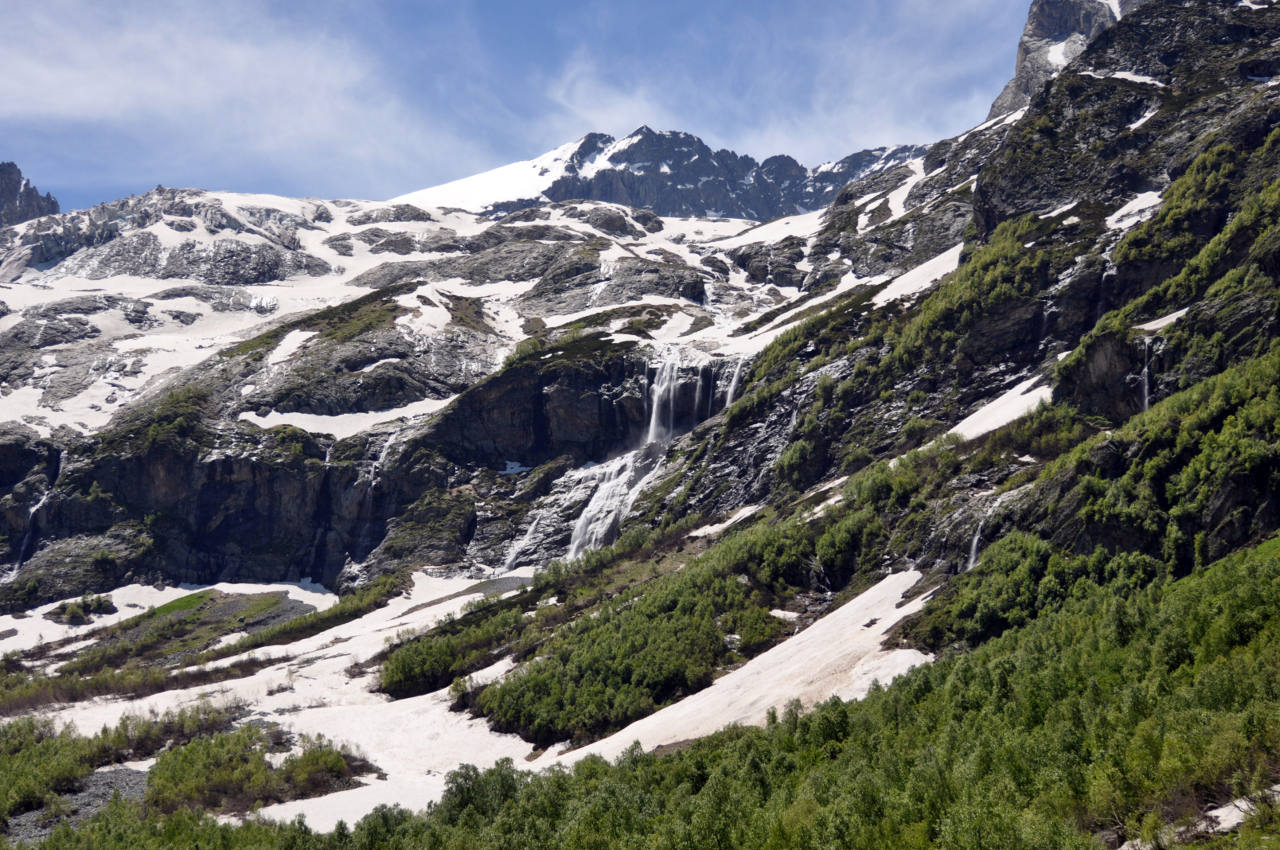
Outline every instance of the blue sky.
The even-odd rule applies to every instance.
[[[881,144],[933,141],[978,124],[1011,71],[1029,0],[790,0],[637,0],[607,3],[582,0],[364,0],[360,2],[99,2],[88,0],[17,0],[0,4],[0,30],[10,35],[0,56],[0,160],[14,160],[42,191],[53,191],[67,209],[146,190],[158,184],[323,197],[385,198],[535,155],[595,130],[622,136],[641,125],[692,132],[713,145],[758,157],[787,152],[809,166]]]

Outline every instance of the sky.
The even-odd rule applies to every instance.
[[[758,158],[786,152],[810,167],[874,146],[940,140],[980,123],[1011,72],[1029,0],[615,0],[347,0],[186,2],[182,0],[5,0],[0,3],[0,30],[10,35],[0,56],[0,161],[14,160],[34,184],[72,210],[164,185],[328,198],[384,199],[532,157],[596,130],[621,137],[640,126],[694,133],[711,145]]]

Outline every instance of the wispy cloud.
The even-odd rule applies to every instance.
[[[592,130],[623,134],[642,124],[697,133],[710,144],[761,157],[787,152],[810,165],[878,144],[929,141],[976,124],[1012,68],[1013,48],[1028,0],[796,0],[786,6],[761,0],[648,0],[643,4],[604,4],[589,0],[561,0],[535,9],[525,0],[370,0],[357,6],[338,0],[220,0],[216,3],[153,0],[0,2],[0,31],[14,34],[0,55],[0,159],[15,158],[42,188],[71,187],[86,202],[160,183],[302,194],[386,197],[533,156]]]
[[[486,162],[490,155],[452,125],[435,120],[387,88],[385,69],[361,46],[323,33],[301,30],[247,5],[228,3],[194,5],[149,3],[119,5],[57,1],[38,4],[6,4],[0,15],[0,28],[23,36],[11,39],[0,57],[0,124],[12,127],[62,127],[80,134],[86,148],[107,144],[96,159],[111,160],[126,154],[149,165],[157,179],[180,179],[187,174],[214,171],[247,178],[269,172],[300,188],[311,176],[326,174],[326,185],[398,192],[405,174],[428,171],[422,164],[447,159],[463,169]],[[131,152],[113,149],[126,144],[134,146]]]

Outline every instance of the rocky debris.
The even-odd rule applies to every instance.
[[[41,195],[35,187],[24,177],[16,164],[12,162],[0,162],[0,227],[15,225],[44,216],[57,214],[60,210],[57,200],[50,194]]]
[[[1240,63],[1272,55],[1274,30],[1260,17],[1252,26],[1242,23],[1233,6],[1210,5],[1192,10],[1151,2],[1125,18],[1125,26],[1107,30],[1038,96],[1033,111],[1011,128],[1005,143],[994,153],[974,188],[975,218],[981,235],[989,234],[1002,221],[1029,213],[1045,214],[1073,203],[1077,217],[1091,216],[1094,225],[1140,193],[1161,190],[1199,154],[1216,143],[1249,144],[1271,131],[1280,93],[1239,76]],[[1156,114],[1136,132],[1133,123],[1174,92],[1187,107]]]
[[[237,312],[252,311],[264,317],[273,313],[279,308],[277,299],[252,295],[248,290],[232,287],[201,285],[191,285],[165,289],[148,297],[154,301],[165,301],[191,298],[208,304],[214,312]]]
[[[4,834],[8,840],[20,843],[33,843],[47,839],[60,824],[79,825],[105,809],[116,794],[126,800],[142,800],[146,791],[146,771],[118,766],[111,766],[89,774],[78,791],[58,797],[57,810],[62,814],[54,814],[43,808],[9,818]]]
[[[740,269],[746,272],[748,280],[762,284],[770,284],[782,287],[800,287],[806,275],[795,267],[805,256],[805,240],[795,237],[789,237],[774,244],[754,243],[731,250],[728,254],[729,259]]]

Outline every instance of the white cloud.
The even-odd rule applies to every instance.
[[[544,93],[549,107],[546,113],[537,119],[537,134],[544,144],[554,146],[592,132],[602,132],[617,136],[625,135],[645,124],[658,129],[678,129],[681,116],[662,101],[662,96],[642,81],[626,86],[612,83],[598,62],[580,50],[563,64],[556,75],[546,83]]]
[[[435,122],[387,88],[380,64],[357,45],[315,31],[301,31],[250,7],[233,3],[189,5],[78,3],[53,1],[40,4],[11,4],[0,11],[0,30],[23,35],[10,39],[0,57],[0,125],[83,128],[86,146],[96,137],[132,140],[138,147],[132,156],[161,171],[151,180],[164,179],[164,171],[182,173],[195,163],[212,160],[234,173],[237,163],[253,173],[272,171],[292,176],[294,183],[324,173],[327,185],[374,186],[391,195],[405,188],[396,178],[431,171],[431,162],[450,161],[445,173],[481,166],[490,157],[449,123]]]

